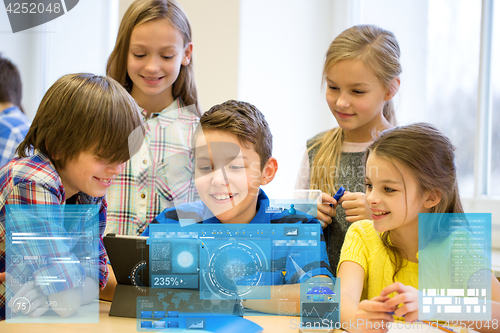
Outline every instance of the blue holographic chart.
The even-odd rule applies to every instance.
[[[491,320],[491,315],[491,214],[487,213],[419,214],[419,320]]]
[[[85,287],[87,277],[99,281],[99,205],[6,205],[6,297],[6,320],[10,323],[59,323],[64,322],[83,323],[98,322],[99,316],[98,292],[96,288],[94,297],[86,295],[89,303],[79,307],[79,301],[75,301],[75,295],[80,295],[79,291]],[[62,318],[59,314],[66,314],[76,307],[78,311],[68,318]]]
[[[336,278],[333,282],[330,278],[324,277],[314,277],[301,284],[301,308],[300,321],[297,326],[308,331],[331,329],[340,328],[340,278]]]
[[[150,259],[150,286],[161,288],[199,288],[201,299],[233,299],[237,298],[254,299],[269,299],[270,295],[269,286],[285,284],[293,279],[293,283],[309,277],[301,268],[309,264],[320,266],[320,224],[249,224],[245,225],[231,224],[193,224],[183,227],[173,224],[151,224],[149,241]]]
[[[318,293],[325,298],[334,296],[333,285],[328,277],[320,284],[307,284],[321,269],[320,237],[321,233],[320,224],[203,224],[197,223],[183,226],[175,224],[150,224],[149,251],[150,282],[149,296],[137,297],[137,331],[150,331],[159,328],[154,325],[164,325],[167,330],[176,329],[175,325],[184,328],[201,323],[210,326],[210,321],[222,319],[216,316],[266,315],[266,314],[242,308],[241,300],[271,299],[271,286],[280,286],[286,284],[305,283],[312,288],[300,290],[305,304],[312,302],[306,292]],[[298,304],[291,303],[289,299],[278,299],[278,315],[290,315]],[[202,317],[206,320],[195,322],[193,318]]]

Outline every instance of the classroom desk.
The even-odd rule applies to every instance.
[[[0,322],[0,332],[5,333],[68,333],[105,333],[109,332],[124,333],[137,333],[136,324],[136,319],[119,317],[111,317],[108,315],[111,302],[100,301],[99,308],[99,323],[89,324],[6,324],[5,321]],[[290,320],[294,318],[299,322],[299,317],[267,316],[253,316],[248,318],[263,327],[265,333],[292,333],[297,333],[299,329],[294,329],[290,328]]]
[[[108,315],[111,302],[100,301],[99,308],[99,323],[89,324],[6,324],[4,320],[0,322],[0,332],[5,333],[67,333],[67,332],[74,333],[136,333],[136,319],[131,318],[111,317]],[[296,333],[300,330],[291,328],[291,320],[299,321],[299,317],[269,316],[252,316],[247,318],[258,324],[264,328],[264,333]],[[334,333],[342,333],[342,330],[334,330]],[[462,333],[472,332],[473,331],[462,330]]]

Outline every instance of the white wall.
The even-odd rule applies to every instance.
[[[20,32],[13,34],[10,25],[6,10],[0,9],[0,52],[2,56],[11,60],[18,68],[20,72],[23,85],[23,95],[22,104],[27,115],[32,117],[35,113],[43,93],[38,83],[42,80],[42,57],[40,52],[36,52],[38,57],[33,57],[34,51],[40,49],[38,33]]]
[[[238,99],[238,75],[240,32],[240,0],[178,0],[188,17],[192,27],[195,76],[202,111],[206,111],[212,106],[230,99]]]
[[[116,37],[116,28],[118,17],[118,0],[87,0],[79,2],[75,8],[58,18],[40,26],[16,33],[12,32],[5,7],[0,6],[0,52],[18,66],[23,83],[23,98],[22,103],[28,116],[33,117],[46,90],[61,76],[68,73],[85,72],[104,74],[106,61]]]
[[[198,96],[202,111],[206,111],[212,106],[230,99],[237,99],[239,48],[239,32],[240,10],[239,0],[177,0],[189,19],[192,28],[193,50],[193,57],[195,72],[195,78],[198,90]],[[135,0],[120,0],[120,21],[128,7]]]
[[[313,0],[305,6],[303,1],[295,0],[241,0],[239,80],[238,78],[238,98],[256,105],[264,114],[270,125],[274,140],[274,156],[278,159],[279,170],[273,182],[266,186],[265,190],[272,195],[273,191],[293,189],[307,139],[322,131],[334,127],[336,123],[327,106],[322,89],[322,73],[325,53],[333,38],[332,23],[333,1]]]
[[[426,112],[426,89],[427,77],[426,69],[428,33],[426,29],[427,25],[427,0],[407,0],[403,1],[385,0],[359,0],[359,21],[352,24],[374,24],[394,33],[400,45],[401,53],[401,64],[403,72],[401,76],[401,87],[394,100],[396,109],[396,117],[398,124],[407,124],[412,122],[423,121],[422,112]]]

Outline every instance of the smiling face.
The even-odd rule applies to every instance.
[[[270,158],[262,172],[259,156],[251,143],[247,144],[248,148],[241,144],[236,135],[227,132],[216,130],[208,130],[198,135],[196,142],[195,157],[195,184],[201,199],[215,216],[223,223],[249,223],[256,214],[257,201],[260,186],[266,184],[272,180],[277,167],[275,158]]]
[[[179,74],[181,66],[189,63],[191,57],[192,47],[192,43],[188,43],[185,47],[181,33],[176,29],[172,25],[167,19],[155,19],[138,25],[133,29],[130,40],[127,64],[127,72],[133,83],[131,94],[140,106],[146,105],[152,100],[161,101],[163,108],[173,103],[172,86]]]
[[[367,160],[366,167],[366,200],[372,211],[372,216],[374,228],[378,232],[384,232],[389,230],[393,230],[397,232],[407,229],[412,230],[418,225],[418,214],[428,212],[427,205],[428,195],[422,194],[415,179],[407,169],[397,162],[393,163],[385,158],[377,156],[376,152],[371,152]]]
[[[350,59],[336,62],[330,67],[326,73],[326,80],[327,84],[326,99],[330,109],[337,121],[339,125],[345,132],[347,141],[354,142],[367,142],[372,140],[371,133],[373,129],[380,131],[385,129],[391,127],[383,115],[383,108],[386,101],[390,100],[393,96],[389,89],[386,89],[371,69],[364,65],[363,61]]]
[[[68,161],[62,170],[57,170],[65,190],[66,198],[69,198],[78,192],[82,192],[93,197],[101,197],[105,195],[114,178],[123,171],[126,163],[109,163],[99,158],[93,154],[85,152],[81,152],[77,157]]]

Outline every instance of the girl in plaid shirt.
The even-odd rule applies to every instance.
[[[74,313],[81,305],[92,301],[106,284],[108,275],[106,255],[102,240],[105,227],[107,206],[105,195],[112,181],[122,170],[125,163],[142,145],[144,129],[138,106],[126,91],[115,80],[91,74],[70,74],[62,77],[47,91],[24,141],[19,146],[17,152],[20,157],[14,159],[0,170],[0,276],[0,284],[4,291],[6,281],[11,299],[6,301],[3,292],[0,298],[0,319],[4,316],[5,305],[11,307],[11,315],[19,314],[20,307],[14,307],[12,301],[22,297],[30,304],[28,316],[40,316],[50,308],[47,304],[58,304],[52,310],[65,317]],[[74,239],[73,230],[82,230],[82,218],[65,220],[37,215],[30,219],[19,219],[19,214],[8,213],[13,210],[62,210],[65,204],[92,205],[96,212],[89,221],[98,223],[94,230],[98,230],[97,240],[90,235],[97,245],[95,250],[85,248],[86,244]],[[11,257],[6,266],[5,249],[6,239],[14,234],[42,236],[25,240],[23,244],[8,243],[10,253],[24,259],[24,263]],[[56,277],[53,283],[38,283]],[[21,286],[15,281],[27,281]],[[92,250],[92,254],[78,255]],[[91,264],[86,259],[97,259]],[[66,262],[65,258],[74,258]]]
[[[201,113],[197,101],[197,92],[194,79],[190,22],[175,0],[138,0],[133,2],[124,15],[119,30],[115,47],[109,58],[107,66],[107,74],[123,85],[143,110],[142,114],[146,123],[146,133],[143,147],[126,165],[124,172],[114,180],[108,192],[108,216],[106,232],[129,235],[140,235],[146,228],[151,220],[165,209],[181,203],[198,200],[193,177],[193,157],[190,144]]]

